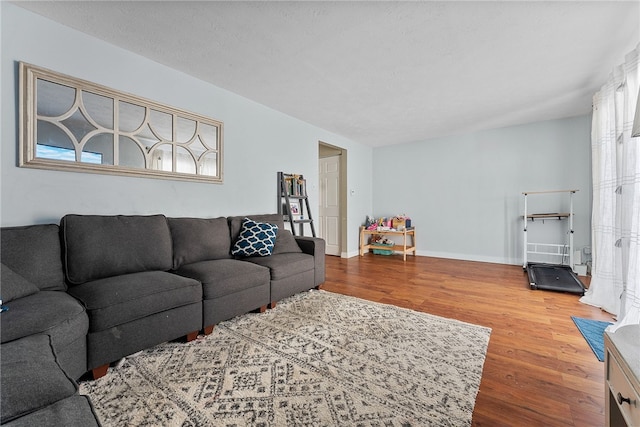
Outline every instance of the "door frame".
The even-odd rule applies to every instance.
[[[339,211],[340,231],[340,235],[339,239],[340,245],[340,258],[347,258],[347,211],[347,174],[347,150],[341,147],[330,144],[323,141],[319,141],[318,148],[318,159],[325,157],[339,156],[339,199],[340,207]]]

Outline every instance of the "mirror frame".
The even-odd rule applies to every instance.
[[[22,62],[19,65],[19,121],[20,125],[19,146],[19,167],[69,171],[193,181],[212,183],[223,183],[223,122],[100,85]],[[145,160],[145,168],[118,165],[119,159],[114,158],[113,164],[98,164],[85,162],[42,158],[36,156],[36,148],[38,141],[38,124],[39,118],[38,111],[38,98],[37,87],[38,79],[74,89],[78,97],[78,91],[85,91],[108,98],[114,102],[112,129],[101,127],[100,132],[113,135],[113,146],[118,147],[120,136],[135,139]],[[138,131],[148,124],[152,110],[172,116],[173,137],[174,141],[160,139],[147,148],[137,140],[137,134],[118,130],[119,125],[118,108],[120,101],[144,108],[144,117]],[[151,151],[159,146],[169,144],[172,148],[172,153],[177,153],[179,148],[190,153],[195,165],[199,164],[194,154],[187,146],[193,142],[200,143],[205,149],[200,158],[216,153],[216,175],[201,175],[196,167],[196,173],[187,173],[154,169],[149,167]],[[181,143],[176,141],[178,119],[184,119],[195,122],[194,134],[187,142]],[[208,147],[201,142],[200,131],[201,124],[216,127],[215,148]],[[65,116],[74,109],[84,115],[86,113],[74,104],[58,122],[47,116],[47,121],[62,129]],[[80,145],[75,137],[72,141],[77,153]],[[174,157],[172,164],[175,171],[177,161]],[[157,138],[157,132],[151,131]]]

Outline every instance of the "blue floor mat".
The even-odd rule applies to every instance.
[[[612,324],[611,322],[587,319],[571,316],[572,319],[594,353],[599,361],[604,361],[604,337],[603,335],[606,327]]]

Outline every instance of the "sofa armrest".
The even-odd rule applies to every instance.
[[[314,237],[296,236],[295,239],[302,251],[307,254],[314,256],[314,267],[315,285],[320,286],[325,280],[325,243],[324,239]]]

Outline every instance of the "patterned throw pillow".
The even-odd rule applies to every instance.
[[[248,218],[244,218],[242,224],[239,236],[232,249],[232,255],[244,257],[259,256],[267,256],[271,255],[275,243],[278,226],[273,224],[256,222]]]

